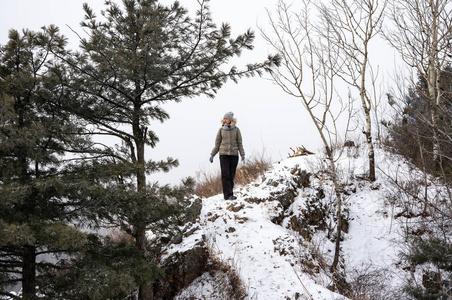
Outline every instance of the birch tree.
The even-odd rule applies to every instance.
[[[383,16],[386,5],[386,0],[332,0],[326,4],[320,4],[322,22],[332,31],[328,37],[333,47],[337,48],[338,57],[337,74],[350,86],[358,92],[365,121],[365,128],[362,132],[365,134],[368,149],[369,167],[369,180],[373,181],[376,179],[375,174],[375,158],[373,137],[372,130],[372,116],[371,116],[376,99],[375,73],[372,69],[370,62],[370,43],[380,32],[383,20]]]
[[[262,32],[265,39],[277,52],[282,58],[281,67],[272,74],[274,82],[281,87],[285,93],[299,100],[310,117],[325,148],[335,192],[335,198],[337,206],[337,228],[335,252],[331,270],[337,270],[340,254],[340,246],[342,222],[342,197],[340,191],[340,180],[337,173],[336,161],[340,154],[335,154],[334,150],[341,139],[345,139],[350,118],[346,116],[346,125],[342,134],[339,124],[339,120],[350,111],[350,105],[343,103],[341,97],[334,91],[337,79],[338,59],[337,48],[331,44],[331,39],[322,37],[317,29],[317,24],[311,23],[311,18],[313,5],[311,1],[303,0],[301,10],[296,10],[282,1],[278,2],[275,17],[268,11],[272,33]],[[331,28],[328,25],[324,34],[327,38],[333,33]]]
[[[452,32],[451,23],[452,25],[452,1],[448,0],[417,0],[397,1],[391,0],[390,5],[391,8],[389,16],[393,23],[392,29],[385,32],[385,36],[387,40],[401,55],[405,63],[424,80],[427,86],[427,92],[424,96],[430,107],[430,120],[432,131],[432,142],[433,146],[431,151],[436,167],[440,168],[442,158],[440,146],[440,134],[438,130],[439,115],[444,99],[444,91],[441,86],[442,82],[442,72],[451,62],[450,50],[451,46]],[[412,82],[412,86],[416,85],[417,75]]]

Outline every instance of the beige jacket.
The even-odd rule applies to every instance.
[[[226,155],[239,156],[237,155],[245,156],[245,152],[243,148],[242,139],[241,133],[238,127],[235,127],[236,119],[231,122],[231,129],[227,130],[223,128],[224,125],[222,121],[223,126],[220,128],[216,136],[215,142],[215,146],[212,151],[210,155],[215,156],[219,152],[220,155]]]

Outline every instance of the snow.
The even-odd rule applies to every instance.
[[[206,202],[202,212],[201,220],[207,220],[203,228],[206,235],[212,239],[212,243],[217,255],[223,260],[230,263],[239,270],[242,279],[249,288],[248,293],[257,299],[279,299],[292,298],[296,292],[303,294],[302,284],[310,285],[310,280],[305,278],[300,281],[295,270],[293,256],[283,256],[274,251],[279,240],[284,241],[286,247],[292,247],[295,254],[299,246],[292,234],[280,226],[273,224],[269,218],[274,207],[265,203],[251,205],[243,201],[236,202],[246,207],[237,213],[232,212],[227,209],[231,201],[224,201],[219,197],[213,197]],[[323,288],[313,285],[312,293],[327,294],[332,294]],[[208,222],[208,214],[214,210],[220,217],[213,222]],[[232,233],[231,227],[235,229]]]
[[[275,163],[271,169],[250,185],[235,188],[235,195],[239,198],[234,201],[225,201],[221,194],[203,200],[203,206],[199,220],[199,230],[178,245],[173,245],[168,249],[167,256],[176,251],[182,251],[204,237],[212,255],[236,270],[245,286],[248,299],[268,300],[287,299],[348,299],[326,288],[332,283],[331,275],[326,269],[309,272],[300,265],[300,258],[307,257],[314,251],[330,266],[333,258],[334,244],[323,231],[317,231],[309,242],[288,226],[288,212],[296,216],[306,205],[306,199],[317,192],[317,188],[321,186],[325,192],[325,202],[334,201],[333,185],[319,169],[325,168],[325,162],[317,155],[290,158]],[[349,228],[341,244],[341,257],[347,281],[352,281],[354,275],[380,273],[379,284],[389,290],[402,288],[406,276],[399,268],[399,254],[403,236],[402,223],[393,219],[394,209],[386,200],[393,195],[394,178],[410,180],[413,169],[402,159],[377,148],[376,155],[378,168],[376,181],[372,183],[358,178],[365,175],[367,164],[367,157],[364,150],[355,150],[346,154],[338,162],[341,181],[349,192],[345,194],[343,201],[344,208],[349,212]],[[286,211],[280,226],[271,220],[282,213],[281,203],[272,200],[272,196],[290,187],[292,180],[291,170],[297,167],[312,173],[310,186],[299,189],[294,201]],[[198,299],[221,299],[213,290],[208,273],[204,274],[178,295],[175,299],[186,299],[195,294]]]
[[[290,216],[300,216],[308,206],[308,199],[315,197],[320,190],[324,192],[323,204],[336,208],[333,186],[328,177],[328,168],[324,159],[319,155],[292,157],[273,164],[272,168],[249,185],[235,188],[236,201],[226,201],[219,195],[202,200],[202,209],[198,221],[186,230],[194,232],[184,237],[181,243],[170,245],[165,251],[162,260],[176,252],[184,252],[204,241],[214,259],[230,266],[238,274],[245,288],[247,300],[311,299],[320,300],[350,299],[328,289],[334,284],[330,270],[335,248],[330,233],[335,233],[334,208],[328,212],[332,228],[325,230],[314,230],[311,239],[305,239],[290,226]],[[366,147],[362,146],[347,150],[338,161],[338,170],[343,191],[343,211],[348,214],[349,225],[341,243],[340,265],[342,274],[350,284],[363,278],[368,280],[368,290],[360,297],[355,295],[354,299],[400,299],[400,291],[408,280],[418,280],[423,275],[420,269],[410,272],[404,270],[399,255],[404,245],[404,231],[411,221],[404,217],[394,217],[404,209],[401,200],[404,196],[398,187],[425,180],[422,174],[401,157],[376,148],[377,181],[373,182],[364,180],[367,167]],[[225,283],[220,277],[225,275],[206,272],[178,294],[174,299],[178,300],[187,299],[223,300],[227,298],[218,287]],[[310,183],[307,187],[296,186],[293,175],[295,169],[311,172]],[[296,194],[289,206],[284,207],[276,198],[291,189],[296,189]],[[441,184],[429,178],[426,193],[439,196],[441,192]],[[356,286],[357,293],[364,286]],[[399,295],[391,298],[391,293]],[[150,231],[147,236],[153,237]]]

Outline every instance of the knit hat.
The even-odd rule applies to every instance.
[[[233,120],[234,115],[233,112],[227,112],[224,116],[225,119],[227,119],[232,122]]]

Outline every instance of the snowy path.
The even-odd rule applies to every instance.
[[[258,204],[247,202],[241,197],[234,201],[224,201],[221,196],[216,196],[204,200],[201,216],[201,223],[208,242],[210,243],[214,253],[222,260],[235,267],[247,287],[248,299],[270,300],[283,299],[296,299],[296,295],[301,299],[344,299],[338,295],[318,285],[301,273],[297,274],[296,259],[299,247],[298,242],[291,232],[278,225],[272,223],[269,217],[275,209],[276,202],[269,201]]]

